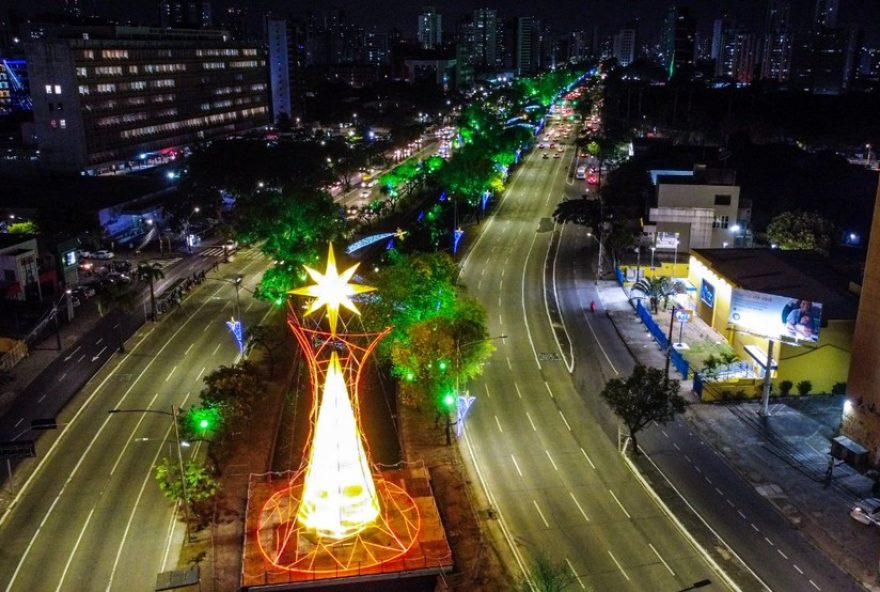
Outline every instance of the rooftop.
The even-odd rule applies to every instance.
[[[734,286],[749,290],[794,298],[809,299],[823,304],[823,319],[844,320],[855,320],[858,308],[859,297],[849,291],[849,279],[838,270],[829,259],[814,251],[787,250],[756,248],[752,249],[697,249],[692,252],[702,259],[719,275],[723,277]]]

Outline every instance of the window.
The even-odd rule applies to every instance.
[[[727,195],[717,194],[715,196],[714,205],[719,206],[727,206],[731,205],[731,195]]]
[[[718,228],[723,229],[727,229],[729,224],[729,216],[717,216],[713,223],[713,228],[718,229]]]
[[[122,66],[104,66],[102,67],[95,67],[95,74],[101,76],[115,76],[122,75]]]
[[[130,65],[128,68],[128,72],[131,74],[138,74],[139,70],[138,66],[136,65]]]
[[[46,86],[45,84],[45,90],[46,94],[53,94],[53,89],[52,85],[47,84]]]
[[[86,95],[90,93],[90,89],[88,85],[79,85],[78,90],[80,95]]]
[[[48,110],[51,112],[55,110],[55,104],[51,102],[49,102],[48,105]]]
[[[76,69],[76,73],[77,77],[86,77],[88,73],[88,69],[85,67],[77,67]]]
[[[93,60],[94,58],[94,51],[92,50],[84,50],[82,53],[82,57],[85,59]]]
[[[59,125],[61,129],[66,129],[66,119],[60,119],[59,121]]]
[[[101,55],[102,59],[128,59],[128,50],[102,50]]]
[[[55,86],[54,84],[54,93],[60,95],[61,93],[61,86],[56,84]]]

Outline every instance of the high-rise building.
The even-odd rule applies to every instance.
[[[301,114],[304,108],[305,88],[304,78],[306,51],[304,30],[299,23],[286,19],[266,18],[266,37],[267,41],[272,121],[277,121],[282,112],[291,117]]]
[[[722,32],[722,36],[720,52],[716,61],[715,76],[729,78],[741,83],[747,84],[752,82],[755,73],[758,45],[757,37],[749,31],[736,27],[730,27]]]
[[[816,3],[814,17],[814,24],[820,28],[837,28],[838,16],[839,9],[838,0],[817,0]]]
[[[66,28],[25,43],[33,104],[35,130],[43,168],[97,174],[139,159],[140,154],[186,146],[205,140],[227,137],[265,124],[269,113],[265,59],[259,46],[230,41],[224,32],[113,26]]]
[[[843,29],[824,28],[819,30],[802,32],[794,36],[790,82],[790,87],[795,90],[817,94],[839,94],[848,88],[854,76],[862,38],[861,31],[850,31]]]
[[[664,25],[664,32],[663,55],[666,68],[671,77],[683,71],[688,71],[693,68],[696,33],[696,22],[687,7],[675,6],[669,8]]]
[[[417,37],[421,46],[426,49],[430,49],[438,46],[442,44],[442,15],[436,12],[435,7],[424,7],[422,12],[418,17],[418,24]]]
[[[473,11],[473,65],[494,69],[497,65],[498,33],[498,19],[496,9],[481,8]]]
[[[536,29],[536,20],[532,17],[518,17],[514,24],[514,49],[513,53],[514,61],[513,65],[516,76],[533,75],[538,69],[538,64],[540,49],[538,43],[540,38],[539,33]]]
[[[635,29],[622,29],[615,34],[613,40],[612,54],[620,66],[627,66],[635,60],[636,50],[636,33]]]
[[[719,58],[723,44],[723,38],[725,33],[732,25],[731,20],[725,17],[713,20],[712,39],[710,53],[711,59],[717,61]]]
[[[388,65],[390,56],[389,42],[387,33],[379,32],[375,28],[365,32],[364,37],[364,41],[363,52],[361,61],[366,64],[379,68],[383,68]]]
[[[790,75],[792,47],[792,35],[790,17],[791,9],[790,0],[769,0],[762,53],[761,72],[761,78],[781,82],[786,82]]]
[[[585,59],[588,55],[590,51],[587,34],[584,30],[571,32],[566,36],[568,40],[567,47],[567,59],[570,61],[579,61]]]
[[[212,27],[213,21],[211,4],[210,0],[160,0],[158,5],[159,9],[159,22],[161,27],[166,28],[170,27],[179,28],[202,28],[206,29]]]

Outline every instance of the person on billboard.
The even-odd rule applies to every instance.
[[[786,318],[786,329],[790,335],[802,339],[811,340],[815,340],[817,336],[813,318],[811,314],[812,306],[812,301],[808,300],[799,300],[797,303],[797,308],[793,308],[788,314]]]

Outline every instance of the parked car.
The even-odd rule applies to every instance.
[[[544,152],[542,158],[545,159],[549,159],[549,157],[548,153]]]
[[[856,502],[849,515],[856,521],[866,525],[880,525],[880,499],[876,498],[866,498]]]
[[[77,258],[79,260],[87,258],[91,258],[93,256],[92,252],[91,252],[87,250],[76,250]]]
[[[99,250],[92,253],[92,258],[99,259],[111,259],[115,257],[115,255],[112,251],[104,250]]]

